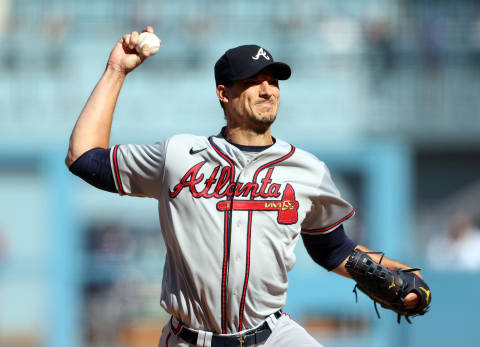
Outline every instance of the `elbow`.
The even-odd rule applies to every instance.
[[[86,146],[81,146],[74,144],[70,143],[67,154],[65,160],[65,164],[68,168],[80,157],[86,152],[94,147]]]
[[[69,168],[81,157],[86,153],[94,149],[95,148],[102,148],[100,147],[96,147],[92,148],[88,147],[80,148],[72,148],[72,146],[70,146],[67,153],[65,160],[65,165]],[[105,147],[104,150],[106,150]]]
[[[67,167],[68,168],[72,165],[74,161],[73,158],[72,152],[69,150],[65,159],[65,164]]]
[[[66,164],[67,168],[69,168],[73,162],[71,155],[71,153],[69,150],[65,159],[65,166]]]
[[[66,157],[65,158],[65,164],[67,168],[71,168],[70,167],[75,161],[78,157],[78,156],[74,155],[78,152],[77,148],[76,143],[74,140],[73,142],[72,135],[69,140],[69,144]]]
[[[65,160],[65,164],[67,167],[68,168],[77,160],[80,155],[73,150],[71,146],[68,149],[68,151]]]

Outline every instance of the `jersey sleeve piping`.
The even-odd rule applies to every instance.
[[[351,212],[344,217],[338,221],[326,227],[318,229],[303,229],[302,228],[301,233],[311,234],[320,233],[324,233],[322,234],[328,233],[336,229],[336,227],[337,227],[350,218],[355,215],[356,211],[354,208]]]
[[[120,145],[115,145],[112,151],[112,163],[113,167],[114,179],[118,192],[121,195],[125,195],[125,193],[122,182],[121,181],[120,173],[118,165],[118,159],[117,154],[119,146]]]

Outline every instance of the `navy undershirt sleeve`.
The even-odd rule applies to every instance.
[[[110,161],[110,149],[94,148],[81,155],[69,168],[71,172],[97,188],[114,193],[117,192],[112,172]]]
[[[342,224],[338,228],[331,232],[326,234],[317,234],[313,235],[304,233],[301,234],[306,250],[315,262],[330,271],[339,266],[342,262],[355,248],[358,245],[346,235]]]

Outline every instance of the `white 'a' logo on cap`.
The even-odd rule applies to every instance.
[[[263,48],[260,48],[257,53],[256,56],[252,57],[253,60],[257,60],[261,57],[259,56],[263,56],[266,60],[270,60],[270,58],[267,54]]]

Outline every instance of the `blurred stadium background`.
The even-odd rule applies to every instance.
[[[286,310],[326,346],[479,346],[476,288],[480,287],[478,230],[480,219],[480,1],[474,0],[302,0],[220,0],[0,0],[0,347],[155,346],[163,324],[168,318],[158,305],[164,251],[154,201],[116,196],[95,190],[70,174],[63,163],[71,130],[86,99],[102,73],[111,47],[125,33],[152,24],[163,41],[162,51],[129,76],[120,96],[110,143],[150,143],[176,133],[215,134],[224,122],[214,91],[213,64],[227,48],[251,42],[265,46],[276,58],[292,64],[293,76],[282,85],[282,105],[273,134],[317,154],[329,165],[342,193],[357,206],[357,216],[346,228],[352,238],[409,264],[421,266],[433,292],[433,308],[427,316],[414,319],[414,325],[396,324],[394,315],[381,309],[382,320],[377,319],[371,302],[361,294],[357,305],[351,292],[354,283],[327,272],[310,261],[300,242],[297,248],[298,262],[292,273]]]

